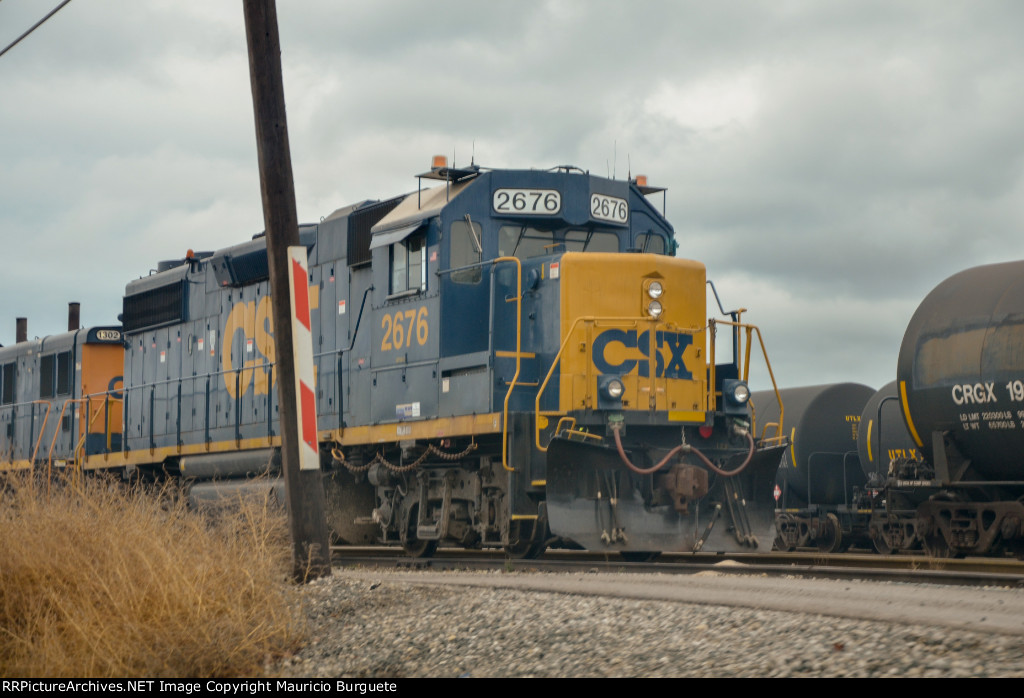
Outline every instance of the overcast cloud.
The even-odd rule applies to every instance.
[[[704,261],[727,306],[749,308],[746,318],[761,326],[781,385],[851,380],[877,387],[893,379],[900,341],[914,308],[937,283],[961,268],[1024,257],[1024,137],[1024,53],[1020,48],[1024,4],[1017,2],[770,1],[760,2],[459,2],[278,0],[290,138],[300,221],[316,221],[344,204],[410,191],[435,152],[490,167],[546,167],[570,163],[603,175],[647,174],[652,184],[668,187],[666,214],[675,227],[681,255]],[[0,60],[0,232],[6,248],[0,280],[0,343],[14,342],[15,317],[28,316],[30,336],[64,331],[67,301],[81,300],[83,324],[115,324],[125,283],[189,249],[214,249],[241,241],[263,229],[241,2],[75,0]],[[0,46],[5,46],[52,8],[58,0],[1,0]]]

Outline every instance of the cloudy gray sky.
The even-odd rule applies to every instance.
[[[743,306],[762,328],[779,382],[786,385],[852,380],[878,387],[894,378],[897,352],[909,317],[927,292],[952,272],[979,264],[1024,258],[1024,49],[1024,2],[872,0],[729,2],[518,1],[514,2],[278,0],[286,97],[300,221],[314,221],[347,203],[409,191],[435,152],[491,167],[538,167],[573,164],[601,174],[647,173],[651,183],[668,187],[667,214],[675,227],[681,255],[705,262],[727,306]],[[189,248],[214,249],[246,239],[263,228],[241,2],[224,0],[75,0],[0,60],[0,238],[5,244],[0,281],[0,343],[13,343],[16,316],[28,316],[30,336],[63,331],[68,300],[81,300],[83,324],[115,323],[125,283]],[[1,0],[0,46],[5,46],[57,4],[57,0]]]

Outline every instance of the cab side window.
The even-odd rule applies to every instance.
[[[0,404],[13,404],[15,401],[15,391],[16,377],[15,362],[5,364],[0,367],[0,382],[2,386],[0,394]]]
[[[392,245],[390,249],[390,295],[406,294],[425,291],[427,270],[426,257],[426,237],[423,233],[410,236],[406,239]]]
[[[652,231],[652,232],[643,233],[637,236],[637,246],[643,253],[666,254],[665,238],[661,235]]]
[[[40,356],[40,371],[39,376],[40,398],[49,398],[59,395],[66,395],[71,393],[71,351],[55,354]]]
[[[456,268],[476,264],[482,261],[482,226],[477,223],[471,223],[465,220],[457,220],[451,224],[451,255],[450,268]],[[480,266],[451,273],[451,280],[457,283],[470,284],[479,282],[483,276]]]

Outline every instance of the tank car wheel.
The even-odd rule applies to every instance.
[[[924,536],[922,539],[922,546],[926,554],[930,557],[942,559],[958,557],[963,557],[963,554],[955,554],[951,549],[942,535],[940,533]]]
[[[872,540],[875,551],[882,555],[890,555],[893,553],[893,549],[884,536],[880,535]]]
[[[792,546],[787,543],[782,536],[776,535],[773,546],[775,550],[781,552],[792,552],[796,549],[795,546]]]
[[[660,551],[620,551],[619,554],[624,561],[629,562],[650,562],[660,557],[661,553]]]
[[[824,525],[820,527],[816,543],[819,551],[825,553],[835,553],[840,552],[843,546],[843,539],[841,527],[838,519],[835,514],[829,513],[826,517]]]

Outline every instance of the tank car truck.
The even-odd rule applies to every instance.
[[[772,488],[783,442],[754,442],[746,380],[754,329],[736,312],[717,320],[707,320],[705,266],[678,256],[673,229],[648,196],[665,190],[647,186],[644,178],[613,180],[568,167],[540,170],[490,170],[474,165],[457,169],[437,160],[410,194],[340,208],[317,224],[301,226],[300,241],[308,250],[319,433],[332,530],[339,543],[401,545],[410,555],[430,555],[438,545],[503,548],[512,556],[533,556],[554,543],[636,555],[665,550],[768,550],[772,540]],[[124,300],[124,464],[138,474],[180,476],[193,480],[195,497],[253,484],[249,476],[274,470],[280,441],[265,239],[260,235],[243,244],[166,263],[162,270],[127,284]],[[728,340],[716,344],[716,327]]]

